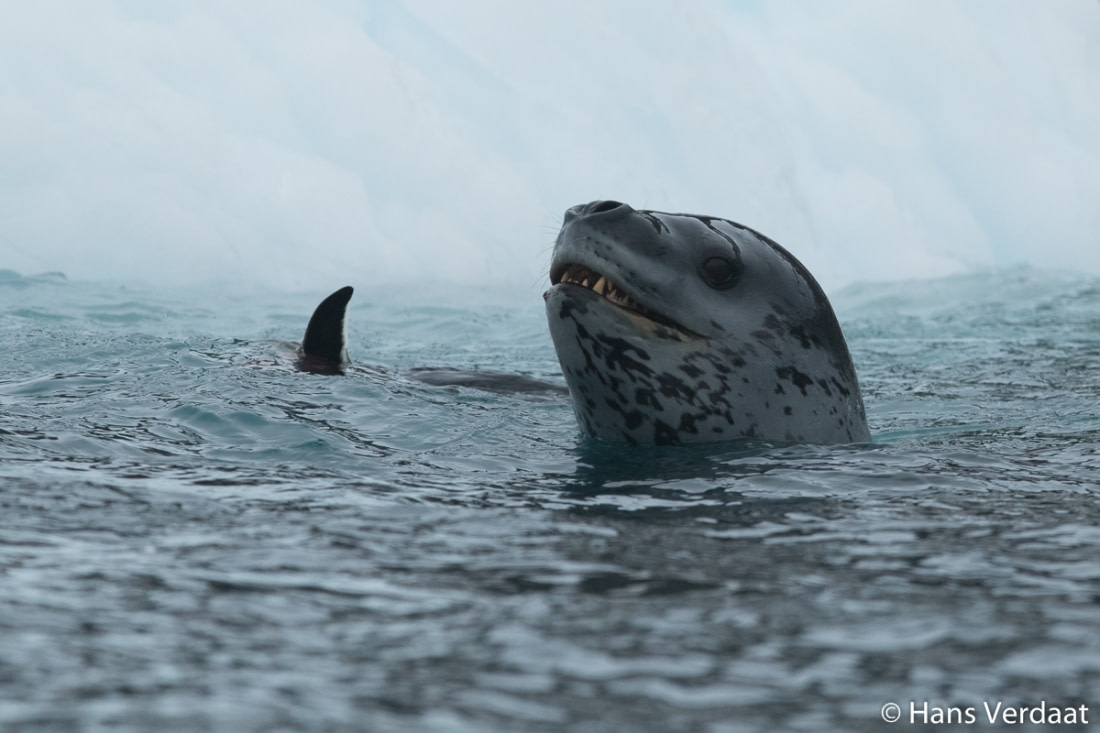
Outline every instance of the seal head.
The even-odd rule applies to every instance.
[[[660,444],[746,439],[798,443],[865,443],[870,437],[855,370],[837,319],[821,287],[797,259],[771,239],[747,227],[721,218],[637,210],[616,201],[598,201],[568,209],[554,250],[550,271],[551,288],[544,294],[550,330],[580,426],[589,435],[614,442]]]

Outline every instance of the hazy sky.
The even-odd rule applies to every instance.
[[[415,0],[303,2],[287,0],[68,0],[0,1],[0,266],[26,273],[60,269],[70,277],[184,281],[239,278],[271,287],[325,290],[341,285],[456,280],[539,290],[562,212],[572,204],[609,197],[647,208],[724,216],[757,228],[794,250],[830,289],[857,280],[887,280],[1022,263],[1100,273],[1100,3],[1093,0],[710,1]]]

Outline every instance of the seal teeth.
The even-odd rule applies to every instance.
[[[618,285],[607,277],[583,265],[572,263],[551,271],[551,284],[563,283],[576,285],[591,290],[614,304],[672,329],[677,333],[683,334],[685,338],[695,337],[694,334],[670,319],[641,304]]]
[[[636,311],[643,314],[648,314],[652,312],[640,304],[615,283],[604,275],[598,273],[585,266],[577,264],[571,264],[563,271],[560,277],[560,282],[574,284],[587,288],[616,304]]]
[[[560,282],[575,284],[587,287],[590,277],[594,276],[591,270],[580,265],[572,264],[567,267],[562,273],[560,277]]]

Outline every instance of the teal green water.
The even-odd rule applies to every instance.
[[[0,274],[0,730],[628,731],[883,730],[883,704],[977,707],[994,704],[1100,707],[1100,281],[1088,277],[1013,270],[924,282],[850,287],[833,297],[862,380],[875,444],[868,446],[712,446],[631,450],[594,444],[579,437],[569,403],[558,396],[516,396],[426,386],[401,374],[416,365],[518,372],[561,383],[538,293],[508,301],[460,291],[357,293],[348,312],[353,368],[345,378],[297,373],[290,353],[321,293],[293,295],[197,288],[176,290]]]

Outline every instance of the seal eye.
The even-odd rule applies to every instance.
[[[704,278],[711,287],[717,289],[724,289],[730,287],[736,282],[739,270],[735,263],[726,257],[714,256],[703,262],[701,270]]]

